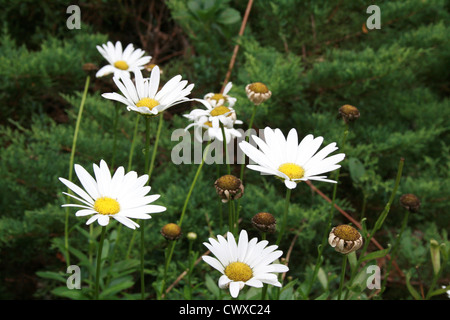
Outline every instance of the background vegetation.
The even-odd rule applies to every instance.
[[[2,1],[0,55],[0,298],[5,299],[53,299],[69,295],[57,289],[65,279],[66,264],[61,249],[64,228],[63,187],[57,177],[67,177],[74,127],[86,75],[82,67],[84,63],[106,64],[94,46],[117,39],[144,49],[163,70],[164,82],[177,73],[195,84],[193,98],[221,89],[236,42],[241,46],[230,78],[234,85],[230,94],[238,99],[235,108],[245,130],[253,108],[245,94],[245,84],[257,81],[267,83],[273,97],[258,109],[253,128],[278,127],[285,133],[294,126],[302,137],[310,133],[323,136],[326,143],[341,140],[344,123],[337,115],[340,105],[349,104],[358,107],[362,115],[351,127],[347,142],[336,203],[356,220],[366,217],[368,225],[372,225],[387,202],[401,156],[406,160],[398,194],[382,229],[375,237],[384,248],[395,239],[405,212],[398,202],[398,195],[414,192],[422,202],[420,212],[411,215],[388,286],[383,299],[413,299],[404,276],[410,274],[410,283],[420,292],[430,285],[433,273],[430,257],[430,239],[448,246],[450,177],[449,128],[449,83],[450,59],[448,2],[441,0],[375,1],[381,10],[381,30],[366,30],[367,1],[334,1],[260,0],[254,1],[243,37],[237,37],[248,2],[239,0],[101,1],[80,1],[82,28],[70,31],[66,26],[68,1],[41,1],[38,7],[31,1]],[[170,140],[170,132],[188,125],[183,117],[193,106],[187,103],[167,110],[151,191],[161,194],[161,201],[169,210],[147,223],[147,284],[160,285],[167,241],[158,233],[162,226],[177,219],[197,166],[193,165],[174,165],[170,160],[170,151],[176,143]],[[298,284],[310,277],[329,208],[329,203],[303,183],[294,190],[289,215],[289,234],[280,245],[285,253],[292,245],[289,279],[298,279]],[[100,97],[101,93],[115,91],[111,78],[91,80],[74,162],[90,170],[92,163],[112,159],[114,103]],[[194,231],[199,235],[192,248],[199,255],[207,250],[201,243],[220,229],[219,202],[212,185],[217,177],[216,166],[205,166],[192,196],[182,233]],[[241,214],[242,226],[255,236],[259,235],[250,225],[250,218],[261,210],[281,215],[284,203],[284,186],[247,170]],[[209,266],[200,262],[192,273],[192,298],[199,299],[219,298],[222,293],[215,288],[216,279],[209,276]],[[314,284],[312,296],[320,295],[326,286],[337,287],[340,262],[339,257],[330,246],[324,250],[323,278]],[[116,164],[126,166],[135,121],[126,110],[121,110]],[[75,255],[82,265],[87,249],[84,220],[71,215],[71,244],[81,253]],[[131,263],[116,270],[125,284],[117,297],[130,298],[139,291],[135,264]],[[188,240],[184,236],[178,244],[169,271],[168,282],[172,283],[187,266]],[[182,279],[167,296],[172,299],[183,298],[187,286],[186,279]],[[132,236],[130,231],[117,248],[116,257],[125,256]],[[142,143],[139,143],[132,169],[143,169]],[[446,287],[450,282],[447,264],[437,285]],[[332,186],[322,183],[314,183],[325,195],[331,196]],[[336,211],[333,224],[349,223],[348,219]],[[45,276],[48,271],[61,272],[61,278]],[[129,256],[138,257],[137,242]],[[113,249],[115,233],[110,233],[109,244]],[[387,259],[378,259],[382,271]],[[360,297],[367,298],[372,293],[368,291]],[[433,297],[445,300],[446,294]],[[298,297],[292,292],[285,298]]]

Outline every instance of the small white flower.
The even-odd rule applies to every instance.
[[[140,226],[129,218],[142,219],[151,219],[150,214],[162,212],[167,209],[161,205],[149,205],[160,197],[160,195],[147,195],[151,188],[150,186],[145,186],[148,179],[148,175],[144,175],[139,177],[135,171],[131,171],[125,174],[123,167],[119,167],[112,177],[108,167],[105,161],[101,160],[100,166],[93,164],[95,179],[82,167],[76,163],[74,167],[78,178],[83,186],[84,190],[75,184],[63,178],[58,179],[77,195],[77,196],[64,192],[62,193],[73,198],[83,204],[64,204],[63,207],[76,207],[81,209],[76,212],[76,216],[81,216],[94,215],[85,223],[88,225],[97,220],[101,226],[107,226],[112,218],[132,229]]]
[[[283,180],[287,188],[294,189],[299,181],[314,180],[335,183],[337,181],[330,180],[321,174],[338,169],[341,166],[337,164],[345,158],[345,154],[341,153],[326,158],[331,153],[338,149],[335,142],[328,145],[318,152],[317,152],[323,141],[323,137],[318,137],[314,138],[312,134],[308,135],[299,143],[296,129],[291,129],[287,137],[284,136],[280,129],[273,130],[267,126],[264,130],[265,142],[254,134],[252,137],[260,149],[258,149],[245,141],[239,143],[241,150],[252,160],[258,165],[247,165],[248,169],[259,171],[262,173],[276,176]]]
[[[275,273],[281,273],[286,272],[290,269],[282,264],[272,263],[276,260],[284,253],[280,250],[275,250],[279,247],[275,245],[267,246],[269,241],[263,240],[259,242],[256,237],[249,241],[247,232],[242,229],[237,243],[232,233],[227,232],[227,239],[219,235],[216,240],[212,238],[209,239],[209,243],[205,242],[204,244],[216,258],[205,255],[201,258],[211,266],[219,271],[222,275],[218,281],[218,286],[222,289],[228,288],[232,297],[236,298],[245,285],[259,288],[263,287],[263,282],[278,287],[282,286]]]
[[[155,66],[152,70],[149,78],[144,79],[140,70],[134,71],[135,75],[135,84],[129,77],[123,76],[113,78],[115,83],[122,93],[122,95],[115,93],[103,93],[102,97],[120,102],[126,105],[128,110],[137,112],[144,115],[154,116],[175,105],[183,102],[190,101],[186,96],[190,94],[195,84],[187,85],[188,81],[182,79],[181,75],[175,76],[171,79],[159,90],[160,76],[159,66]]]
[[[232,127],[223,127],[223,133],[222,129],[218,123],[213,124],[209,117],[205,116],[201,116],[192,121],[194,122],[190,124],[185,128],[185,131],[194,126],[194,137],[200,142],[214,140],[216,139],[223,142],[224,133],[227,144],[233,139],[237,137],[241,137],[242,135],[240,132]]]
[[[209,93],[204,96],[204,99],[208,101],[214,107],[227,104],[226,105],[229,107],[233,107],[237,100],[236,98],[232,97],[228,94],[232,87],[232,82],[228,82],[224,89],[223,93]]]
[[[151,59],[151,56],[144,56],[145,51],[138,49],[134,49],[134,45],[130,44],[123,50],[121,42],[117,41],[115,45],[110,41],[100,46],[96,46],[101,55],[107,60],[109,64],[104,66],[96,73],[96,77],[102,77],[112,73],[116,76],[123,76],[130,77],[130,71],[143,69],[145,65],[149,63]]]

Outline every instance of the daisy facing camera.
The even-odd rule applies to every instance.
[[[279,287],[283,286],[278,280],[277,273],[283,273],[290,270],[286,265],[274,262],[282,256],[283,252],[279,250],[277,245],[268,245],[269,241],[265,240],[258,242],[257,238],[253,238],[249,241],[247,232],[242,229],[237,242],[232,233],[228,232],[226,240],[222,235],[217,235],[217,240],[213,238],[209,238],[209,243],[204,241],[204,244],[211,252],[215,257],[203,255],[202,258],[205,262],[217,270],[222,274],[217,282],[220,289],[228,289],[232,297],[236,298],[241,290],[246,286],[262,288],[264,283]]]
[[[241,198],[244,193],[244,187],[240,179],[232,175],[224,175],[215,181],[214,185],[217,193],[224,203],[228,202],[229,200],[233,200]]]
[[[361,234],[353,227],[349,225],[340,225],[333,228],[330,233],[328,240],[330,245],[335,248],[335,250],[341,253],[346,254],[357,250],[363,245],[363,240]]]

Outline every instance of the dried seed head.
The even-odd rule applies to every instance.
[[[83,64],[82,68],[85,73],[90,76],[94,76],[95,74],[98,70],[99,69],[98,66],[92,63],[86,63],[84,64]]]
[[[254,227],[260,231],[263,232],[267,232],[271,233],[275,232],[276,228],[276,220],[272,214],[265,212],[260,212],[253,217],[251,221]]]
[[[245,89],[248,99],[254,103],[256,105],[258,105],[265,101],[271,97],[272,93],[267,87],[266,85],[260,82],[256,82],[254,83],[248,84]]]
[[[413,213],[415,213],[419,211],[421,203],[419,199],[413,194],[405,194],[400,197],[400,204],[406,209]]]
[[[173,223],[168,223],[170,224],[166,224],[161,230],[161,234],[168,240],[176,240],[180,238],[182,234],[181,229],[177,224]]]
[[[363,240],[361,234],[353,227],[349,225],[340,225],[333,228],[330,233],[328,241],[331,246],[335,248],[335,250],[341,253],[346,254],[350,253],[350,252],[358,250],[363,244]]]
[[[346,123],[351,122],[359,118],[360,114],[359,110],[355,107],[351,105],[346,104],[339,108],[339,113],[342,117]]]
[[[231,200],[238,199],[243,195],[244,191],[244,187],[240,179],[232,175],[224,175],[215,181],[215,186],[217,194],[219,195],[223,202],[228,202],[231,198]]]

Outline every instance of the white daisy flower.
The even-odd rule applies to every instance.
[[[123,76],[112,78],[123,95],[116,93],[103,93],[102,97],[120,102],[126,105],[128,110],[137,112],[144,115],[154,116],[175,105],[184,102],[191,100],[185,97],[190,94],[195,84],[187,85],[188,81],[182,79],[181,75],[174,76],[158,92],[160,80],[160,71],[157,65],[152,70],[149,78],[144,79],[140,70],[134,71],[135,75],[135,84],[129,77]]]
[[[84,190],[75,184],[63,178],[58,179],[77,195],[77,196],[64,192],[62,193],[73,198],[83,204],[64,204],[63,207],[76,207],[81,209],[76,212],[76,216],[81,216],[94,215],[85,223],[88,225],[96,221],[102,226],[107,226],[112,218],[132,229],[140,226],[129,218],[142,219],[151,219],[150,214],[162,212],[167,209],[162,206],[149,204],[160,198],[160,195],[147,195],[151,188],[150,186],[145,186],[148,179],[148,175],[144,175],[139,177],[135,171],[131,171],[125,174],[123,167],[119,167],[112,177],[108,167],[105,161],[101,160],[100,166],[93,164],[95,179],[80,165],[75,164],[74,169],[84,189]]]
[[[207,117],[212,124],[214,128],[220,127],[220,123],[225,127],[232,128],[236,124],[242,124],[243,122],[237,119],[235,110],[231,107],[223,105],[215,106],[211,105],[211,100],[197,99],[192,99],[202,103],[207,109],[196,109],[192,110],[189,114],[183,115],[191,121],[198,122],[201,117]]]
[[[228,107],[233,107],[237,100],[236,98],[232,97],[228,94],[232,87],[232,82],[228,82],[224,89],[223,93],[209,93],[204,96],[204,99],[209,101],[212,106],[214,107],[222,105],[227,104]]]
[[[265,142],[254,134],[252,137],[259,148],[258,149],[245,141],[239,143],[241,150],[253,161],[258,165],[246,165],[250,169],[255,170],[265,174],[274,175],[283,180],[287,188],[294,189],[299,181],[313,180],[334,183],[337,181],[327,179],[323,174],[340,168],[339,162],[345,158],[345,154],[341,153],[326,158],[331,153],[338,149],[334,142],[324,147],[321,151],[317,152],[323,141],[323,137],[315,137],[309,133],[299,144],[296,129],[291,129],[287,137],[284,136],[280,129],[273,130],[267,126],[264,130]]]
[[[117,41],[115,45],[110,41],[100,46],[96,46],[101,55],[110,63],[104,66],[96,72],[96,77],[102,77],[112,73],[116,76],[130,76],[129,72],[138,69],[143,69],[145,65],[149,63],[151,59],[151,56],[144,56],[145,51],[138,49],[134,49],[134,45],[130,44],[123,50],[121,42]]]
[[[230,143],[234,138],[243,136],[240,132],[232,127],[223,127],[224,133],[223,135],[222,129],[217,123],[214,127],[212,121],[206,116],[201,116],[194,119],[193,122],[186,127],[185,130],[186,131],[192,127],[194,127],[194,136],[199,142],[215,140],[223,141],[223,137],[225,133],[226,144]]]
[[[276,274],[286,272],[290,269],[285,265],[274,263],[283,253],[281,250],[275,250],[279,247],[275,245],[267,246],[269,242],[265,240],[258,242],[257,238],[254,238],[249,241],[247,232],[242,229],[237,244],[234,237],[229,231],[227,234],[227,239],[219,235],[216,240],[212,238],[209,239],[209,243],[205,242],[204,244],[216,258],[207,255],[201,256],[203,260],[222,274],[218,281],[218,286],[222,289],[229,288],[230,293],[233,298],[237,297],[241,289],[246,285],[258,288],[263,287],[263,283],[281,287],[280,283]]]

